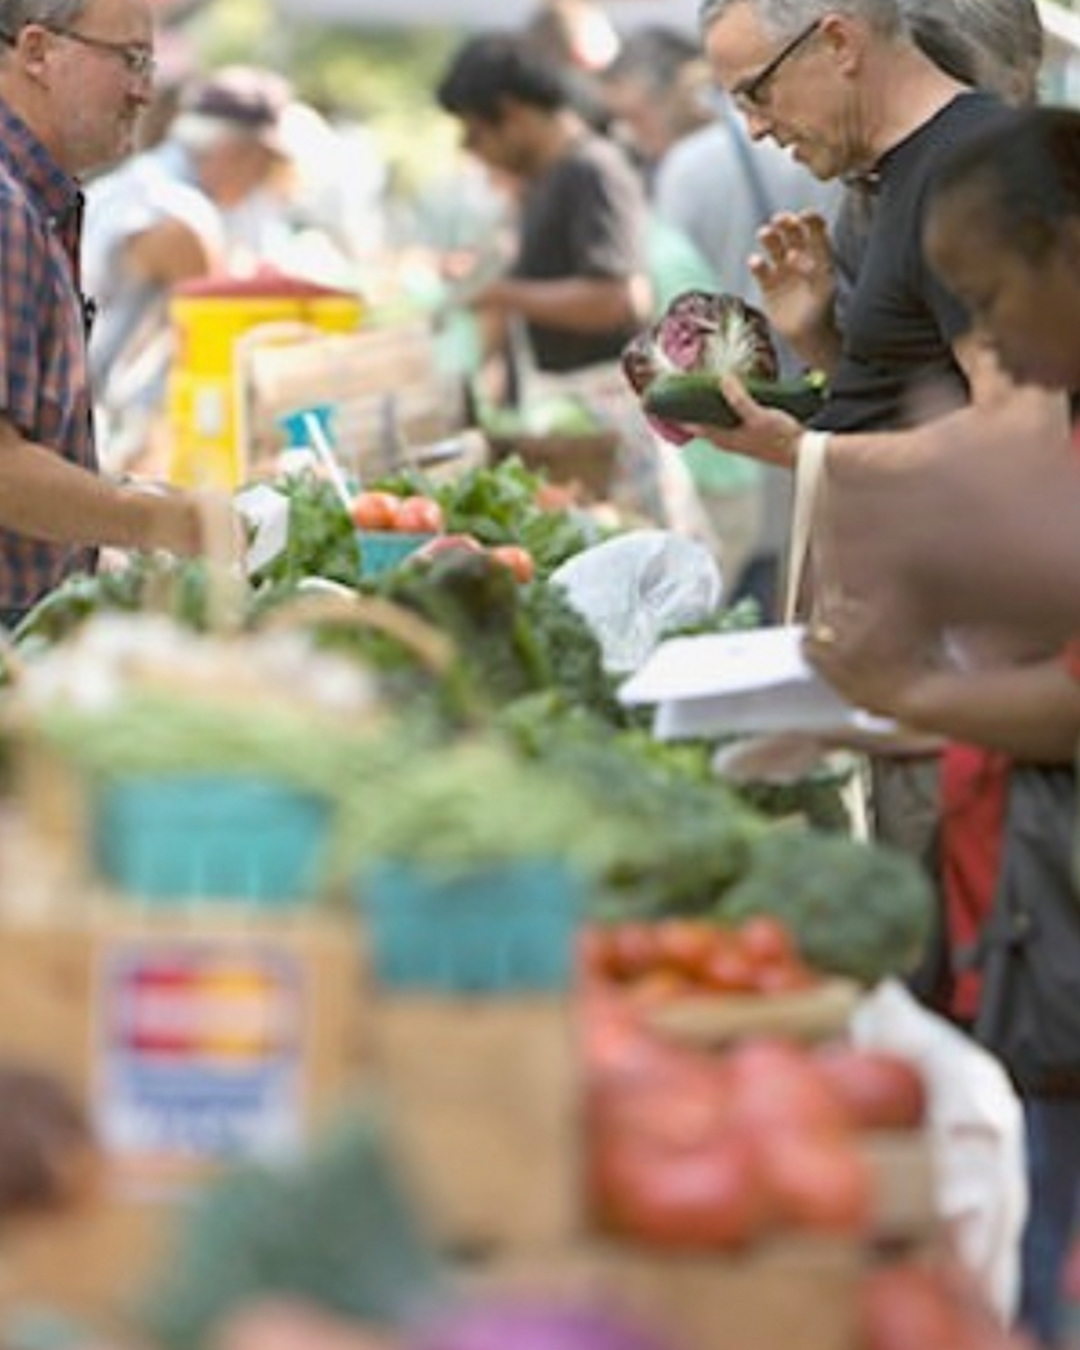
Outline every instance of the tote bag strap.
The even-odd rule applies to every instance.
[[[796,465],[788,566],[783,613],[783,622],[790,625],[795,619],[810,543],[810,536],[815,502],[820,486],[829,434],[825,432],[807,431],[800,436]]]

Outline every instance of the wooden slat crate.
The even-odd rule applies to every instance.
[[[579,1070],[568,998],[538,995],[475,999],[382,994],[375,999],[368,1022],[372,1071],[385,1089],[402,1160],[439,1242],[456,1252],[559,1250],[582,1234],[580,1168]]]
[[[373,327],[346,335],[308,335],[291,342],[257,342],[255,333],[245,343],[240,362],[249,464],[255,464],[278,451],[284,442],[275,419],[304,407],[323,404],[333,405],[336,446],[345,465],[365,476],[386,470],[404,446],[433,442],[461,428],[464,414],[461,391],[439,371],[430,327],[424,322],[410,322],[382,327]]]

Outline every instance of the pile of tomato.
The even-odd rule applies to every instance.
[[[778,993],[811,988],[823,978],[802,960],[790,930],[779,920],[762,914],[738,926],[724,926],[703,919],[671,918],[653,922],[624,922],[587,928],[582,937],[581,956],[585,979],[615,984],[643,997],[662,997],[699,993]]]
[[[374,532],[392,531],[401,533],[440,534],[445,526],[444,514],[440,503],[431,497],[417,494],[399,495],[387,491],[372,490],[359,492],[352,500],[349,513],[357,529]]]
[[[509,570],[518,582],[529,582],[535,577],[535,562],[530,552],[520,544],[508,543],[485,546],[471,534],[447,533],[445,516],[441,504],[433,498],[419,494],[401,495],[381,490],[367,490],[357,493],[350,505],[350,516],[356,528],[363,532],[431,535],[431,541],[410,556],[415,561],[429,559],[446,551],[459,550],[485,554]]]
[[[586,1171],[592,1223],[603,1231],[658,1247],[727,1250],[746,1247],[774,1233],[796,1230],[861,1238],[869,1232],[875,1205],[874,1176],[860,1140],[868,1128],[907,1129],[920,1125],[926,1108],[922,1076],[906,1058],[841,1042],[819,1048],[774,1037],[748,1037],[717,1053],[670,1040],[651,1029],[628,1001],[596,987],[584,995],[587,1099]]]

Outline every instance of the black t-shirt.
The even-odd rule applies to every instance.
[[[647,204],[638,175],[620,148],[599,136],[587,135],[562,159],[527,187],[522,203],[520,244],[514,274],[535,281],[573,277],[622,278],[647,273],[646,234]],[[632,324],[602,333],[576,333],[529,323],[527,327],[538,367],[546,371],[569,371],[616,358],[637,330]]]
[[[923,255],[922,234],[929,185],[941,156],[1003,111],[1001,102],[988,93],[973,91],[960,94],[933,117],[882,157],[877,167],[878,182],[872,218],[857,276],[845,303],[842,356],[831,383],[831,397],[813,424],[822,429],[846,431],[898,428],[919,422],[929,406],[939,411],[944,397],[958,404],[968,401],[968,386],[950,348],[968,326],[966,311],[931,270]],[[932,404],[919,398],[922,392],[932,397]]]

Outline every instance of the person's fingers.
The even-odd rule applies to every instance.
[[[785,238],[780,229],[768,224],[757,232],[757,241],[764,257],[773,264],[779,264],[783,259],[786,247]]]
[[[832,246],[827,223],[824,218],[815,213],[810,213],[804,219],[804,231],[808,246],[820,255],[832,260]]]

